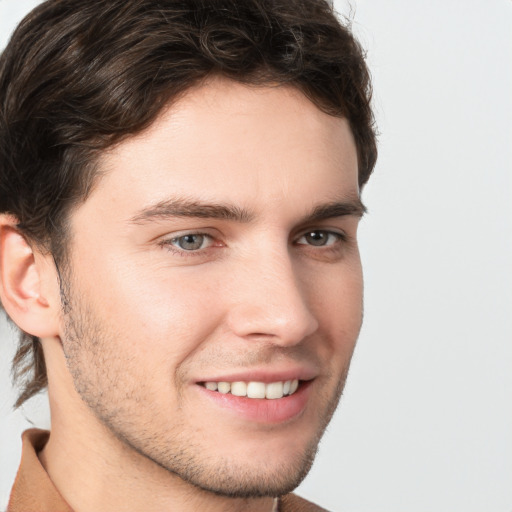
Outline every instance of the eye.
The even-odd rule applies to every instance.
[[[171,239],[169,243],[171,245],[185,251],[197,251],[209,247],[212,243],[212,239],[210,236],[203,234],[188,234]]]
[[[307,245],[319,247],[332,246],[341,241],[344,240],[344,235],[340,233],[322,230],[315,230],[304,234],[298,239],[296,243],[304,245]]]

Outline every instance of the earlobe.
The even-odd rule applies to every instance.
[[[16,227],[16,218],[6,215],[0,215],[0,298],[3,306],[10,318],[24,331],[35,336],[42,337],[54,336],[58,335],[58,323],[54,303],[43,291],[42,282],[44,259],[35,252],[21,232]]]

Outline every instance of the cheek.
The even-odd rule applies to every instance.
[[[331,273],[316,287],[312,300],[312,306],[319,321],[320,328],[323,332],[324,338],[330,340],[332,345],[330,349],[340,355],[345,359],[351,355],[361,328],[363,309],[363,280],[361,266],[359,260],[355,260]]]
[[[173,269],[157,269],[141,266],[132,269],[118,261],[117,265],[110,266],[97,276],[94,283],[86,279],[82,279],[83,285],[87,286],[86,295],[94,300],[93,309],[100,316],[102,324],[107,325],[113,336],[120,352],[130,355],[146,366],[150,365],[168,372],[169,368],[178,365],[199,347],[204,340],[214,331],[222,315],[219,300],[212,300],[211,293],[212,286],[190,273],[173,271]],[[101,290],[97,289],[101,282]]]

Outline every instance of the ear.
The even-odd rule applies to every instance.
[[[59,332],[59,321],[60,301],[57,276],[53,262],[49,263],[50,258],[33,249],[26,239],[16,227],[17,219],[10,215],[1,214],[0,219],[0,299],[4,308],[11,319],[25,332],[40,338],[58,336]],[[55,280],[55,286],[50,285]]]

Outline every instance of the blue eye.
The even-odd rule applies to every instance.
[[[188,234],[172,239],[170,244],[185,251],[196,251],[205,248],[211,244],[211,239],[208,235],[200,234]]]

